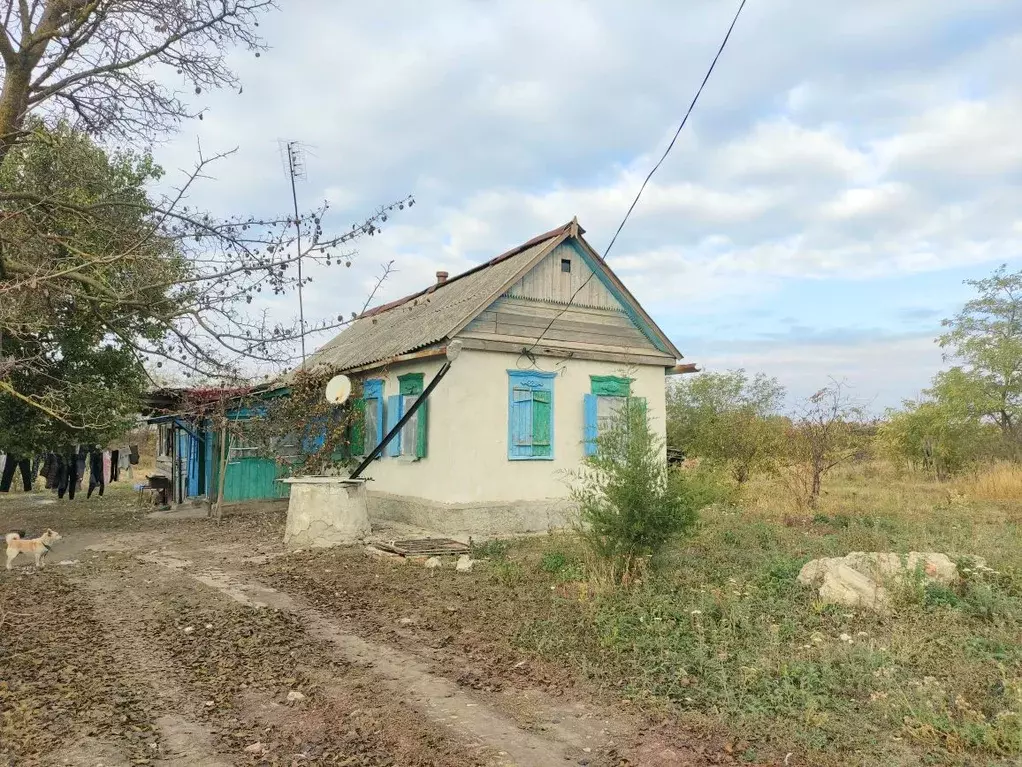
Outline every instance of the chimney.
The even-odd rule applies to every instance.
[[[442,285],[447,281],[449,274],[447,271],[436,271],[436,285]]]

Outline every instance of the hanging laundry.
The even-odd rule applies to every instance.
[[[87,498],[91,498],[93,492],[98,486],[99,492],[99,496],[102,497],[105,485],[104,479],[106,475],[104,466],[106,457],[103,450],[95,448],[89,451],[89,480],[87,494]]]
[[[69,500],[73,500],[80,481],[80,477],[78,473],[78,457],[76,452],[72,451],[62,456],[58,456],[58,462],[57,481],[56,485],[58,497],[62,499],[67,492]]]

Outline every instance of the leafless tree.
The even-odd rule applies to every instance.
[[[858,438],[864,413],[862,407],[855,404],[850,396],[846,382],[831,379],[831,382],[801,403],[788,431],[788,454],[778,467],[781,479],[799,506],[810,509],[817,507],[822,490],[822,482],[827,473],[839,465],[853,459],[863,446]]]
[[[0,163],[15,142],[23,137],[26,116],[41,109],[52,115],[66,115],[91,135],[120,137],[134,141],[150,139],[199,112],[189,107],[170,84],[176,76],[197,94],[208,88],[237,87],[238,79],[227,63],[228,53],[239,47],[258,56],[265,47],[257,33],[260,18],[275,7],[274,0],[0,0],[0,59],[3,65],[3,85],[0,91]]]

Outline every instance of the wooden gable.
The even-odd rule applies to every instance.
[[[576,241],[569,239],[556,247],[519,279],[463,329],[458,337],[530,347],[541,334],[543,346],[619,354],[666,355],[674,358],[659,342],[654,334],[619,296],[600,269],[594,274],[590,258]]]

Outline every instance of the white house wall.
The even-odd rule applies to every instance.
[[[427,457],[420,460],[383,456],[363,472],[374,480],[368,486],[371,493],[414,498],[446,504],[507,504],[565,499],[569,494],[568,474],[578,468],[583,456],[583,396],[591,391],[590,375],[626,375],[633,378],[632,395],[646,398],[650,424],[662,437],[665,432],[665,372],[662,366],[625,367],[618,363],[540,358],[536,362],[541,370],[559,372],[553,383],[553,460],[508,460],[508,371],[528,366],[528,362],[514,353],[464,350],[430,397]],[[442,364],[437,360],[393,366],[385,375],[371,376],[385,379],[385,398],[398,393],[398,375],[422,371],[427,386]]]

